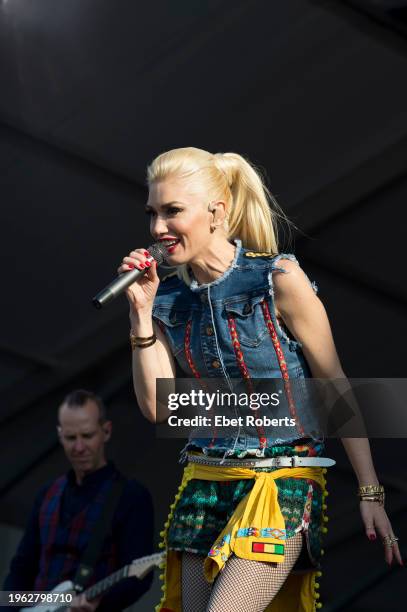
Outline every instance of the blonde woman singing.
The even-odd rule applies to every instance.
[[[144,248],[137,248],[124,258],[118,272],[147,268],[147,273],[127,290],[130,310],[134,389],[142,413],[150,422],[164,421],[169,415],[168,407],[156,401],[156,378],[175,379],[176,361],[186,377],[200,379],[217,378],[230,385],[238,378],[250,389],[255,379],[280,379],[296,426],[277,438],[260,426],[252,430],[241,427],[229,434],[215,430],[209,439],[192,432],[186,448],[189,463],[162,535],[167,554],[163,575],[163,598],[157,609],[162,612],[260,612],[264,610],[310,612],[321,606],[317,594],[322,532],[326,531],[326,468],[335,462],[324,456],[324,440],[311,435],[301,424],[307,421],[307,404],[295,400],[292,388],[300,378],[334,379],[345,378],[335,347],[326,312],[311,283],[292,253],[279,253],[276,230],[278,218],[284,215],[253,166],[236,153],[214,154],[190,147],[172,150],[158,156],[148,168],[149,195],[146,207],[152,237],[166,246],[166,260],[178,272],[160,283],[155,263]],[[368,439],[345,437],[342,441],[359,483],[360,510],[368,539],[375,539],[376,531],[383,540],[385,561],[402,563],[397,542],[383,505],[384,493],[373,466]]]

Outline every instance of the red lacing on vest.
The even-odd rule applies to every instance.
[[[305,433],[298,418],[294,400],[292,394],[288,370],[283,351],[274,325],[271,316],[267,302],[264,299],[261,303],[263,314],[276,354],[284,383],[285,390],[291,416],[296,420],[297,431],[302,435]]]
[[[245,364],[243,355],[235,324],[235,320],[232,315],[228,314],[228,324],[237,363],[241,373],[246,382],[246,385],[250,394],[254,392],[254,388],[246,364]],[[256,426],[259,440],[259,447],[262,449],[266,447],[267,441],[263,427]]]
[[[186,329],[184,341],[184,349],[187,361],[195,378],[201,378],[200,374],[196,368],[192,358],[192,356],[190,348],[191,334],[192,320],[190,319],[186,325]]]
[[[190,319],[187,324],[185,333],[184,342],[184,349],[185,355],[191,370],[195,378],[200,379],[202,378],[196,367],[193,361],[190,347],[191,341],[191,336],[192,320]],[[215,442],[216,436],[216,430],[213,426],[212,440],[209,444],[209,447],[213,447]],[[204,389],[206,386],[202,380],[201,385]]]

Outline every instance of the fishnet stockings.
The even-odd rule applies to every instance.
[[[184,552],[182,556],[182,592],[183,612],[262,612],[273,599],[283,584],[295,563],[301,551],[303,539],[302,533],[300,532],[286,541],[284,562],[276,564],[242,559],[234,555],[230,557],[222,571],[218,576],[212,588],[203,575],[203,563],[205,556]]]

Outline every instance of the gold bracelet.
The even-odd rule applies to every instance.
[[[358,487],[358,493],[362,495],[365,494],[384,493],[384,486],[382,485],[363,485]]]
[[[362,499],[361,497],[360,501],[361,503],[364,502],[374,502],[379,504],[380,506],[384,506],[384,500],[382,499]]]
[[[138,348],[146,348],[152,346],[156,341],[156,339],[154,339],[150,341],[150,342],[142,344],[137,344],[135,342],[132,346],[132,350],[133,350],[137,347]]]
[[[381,505],[384,505],[385,496],[384,485],[364,485],[358,487],[358,494],[360,501],[377,502]]]
[[[132,349],[133,351],[136,347],[141,348],[146,348],[153,345],[156,341],[156,335],[154,332],[151,336],[147,337],[141,337],[134,335],[131,331],[130,333],[130,341]]]
[[[368,501],[375,501],[379,499],[383,499],[384,495],[359,495],[359,498],[362,500],[366,499]]]
[[[154,333],[150,336],[146,337],[142,337],[136,336],[131,330],[130,333],[130,339],[133,339],[137,341],[148,341],[153,339],[154,337],[155,339],[155,333]]]

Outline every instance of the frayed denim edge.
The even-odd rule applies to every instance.
[[[237,266],[237,261],[241,250],[242,244],[241,239],[233,239],[236,246],[236,249],[233,261],[229,267],[220,277],[209,283],[199,285],[195,278],[192,280],[189,288],[193,291],[197,292],[217,285],[223,282],[232,272]]]
[[[289,272],[283,268],[275,265],[278,260],[283,259],[288,259],[296,262],[299,266],[298,261],[294,255],[290,254],[280,254],[273,259],[272,265],[271,269],[268,274],[269,287],[269,293],[272,298],[272,308],[270,313],[275,327],[279,334],[283,343],[287,344],[290,351],[294,351],[303,345],[299,341],[289,338],[285,331],[279,325],[275,314],[274,295],[274,290],[272,274],[275,270],[279,271],[286,274]]]

